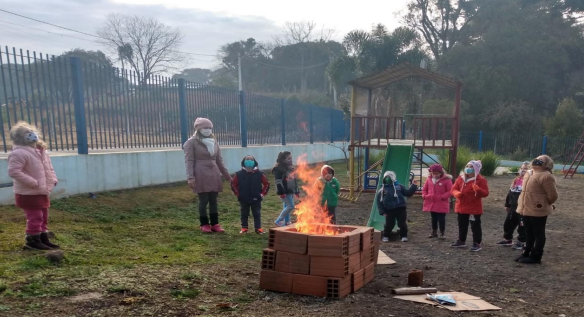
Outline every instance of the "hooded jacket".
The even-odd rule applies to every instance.
[[[15,194],[24,195],[49,195],[58,181],[49,156],[46,150],[42,148],[38,149],[27,146],[15,145],[12,152],[8,155],[8,175],[13,179],[14,185],[13,189]]]
[[[250,203],[261,202],[268,192],[270,187],[270,183],[262,171],[259,170],[257,162],[254,157],[254,166],[250,172],[244,166],[244,158],[241,163],[242,168],[240,171],[236,172],[231,184],[232,192],[238,197],[238,201],[246,203]]]
[[[553,204],[558,200],[558,192],[556,186],[556,181],[554,177],[550,172],[546,171],[539,172],[534,171],[531,173],[527,173],[524,177],[523,186],[523,190],[519,197],[517,212],[523,216],[542,217],[550,215],[553,209]]]
[[[380,214],[383,215],[393,209],[404,207],[406,206],[406,202],[405,197],[411,197],[417,191],[418,185],[412,184],[408,190],[402,185],[398,183],[395,179],[395,173],[388,171],[384,173],[383,181],[387,177],[389,177],[393,175],[391,184],[386,184],[383,182],[382,188],[377,192],[376,196],[376,200],[378,208]]]
[[[323,207],[326,203],[326,206],[335,207],[338,205],[338,197],[340,190],[340,184],[334,176],[335,171],[332,167],[328,165],[324,165],[321,169],[321,176],[327,168],[332,171],[333,177],[329,182],[322,176],[318,178],[317,183],[316,181],[317,186],[322,186],[321,204]]]
[[[429,212],[448,213],[450,208],[449,201],[450,196],[451,198],[452,180],[452,176],[447,174],[443,174],[441,178],[440,178],[434,182],[431,175],[428,178],[423,187],[422,196],[424,200],[423,205],[423,212]]]
[[[296,194],[300,193],[298,184],[296,179],[293,174],[294,170],[293,167],[284,167],[277,164],[272,170],[275,180],[277,195],[282,195],[286,194],[287,195]]]

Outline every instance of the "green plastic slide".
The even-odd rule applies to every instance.
[[[398,182],[402,184],[409,184],[410,173],[411,169],[413,152],[413,145],[393,145],[389,144],[387,148],[383,164],[381,178],[386,171],[394,171],[396,174]],[[376,201],[373,201],[370,217],[367,226],[372,227],[383,232],[385,223],[385,217],[379,214]],[[379,180],[377,190],[379,190],[382,186],[382,179]]]

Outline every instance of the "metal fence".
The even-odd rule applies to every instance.
[[[506,158],[520,161],[521,160],[531,159],[542,154],[547,154],[559,162],[568,163],[575,157],[574,148],[579,138],[561,137],[549,137],[541,135],[525,134],[497,133],[480,131],[468,132],[460,132],[460,136],[459,145],[467,147],[474,151],[491,151]]]
[[[5,152],[11,149],[8,132],[17,121],[26,121],[37,126],[42,134],[50,150],[57,151],[77,150],[81,153],[86,153],[90,150],[119,148],[179,147],[194,130],[192,123],[198,117],[206,117],[213,121],[215,134],[220,144],[237,146],[315,142],[330,142],[346,140],[349,124],[340,110],[304,104],[293,100],[279,99],[220,88],[157,75],[145,79],[142,73],[82,61],[76,57],[56,56],[0,46],[0,149]]]

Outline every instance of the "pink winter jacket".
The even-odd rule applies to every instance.
[[[51,191],[55,186],[58,181],[48,154],[45,149],[37,149],[27,146],[19,146],[15,145],[12,152],[8,155],[8,175],[13,178],[14,184],[13,190],[15,194],[26,195],[49,195]]]
[[[424,185],[422,192],[422,196],[424,200],[423,207],[423,212],[428,212],[449,213],[449,199],[451,196],[452,180],[452,176],[445,174],[434,184],[430,175]]]

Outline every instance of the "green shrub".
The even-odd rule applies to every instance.
[[[369,155],[369,166],[373,165],[375,163],[384,158],[385,153],[382,151],[371,151]]]
[[[528,158],[528,150],[526,149],[521,149],[520,147],[516,147],[518,148],[510,155],[510,159],[514,161],[523,161]]]
[[[520,167],[516,166],[512,166],[514,167],[509,167],[509,172],[513,173],[517,173],[519,171]]]
[[[461,146],[458,149],[457,156],[456,173],[462,171],[465,166],[473,157],[472,153],[469,147]],[[446,168],[450,165],[450,151],[443,150],[444,155],[439,155],[439,163]]]
[[[482,163],[482,168],[480,173],[484,176],[491,176],[495,174],[496,169],[500,166],[501,162],[500,156],[496,155],[494,152],[490,151],[481,153],[480,154],[478,159],[480,159]]]

